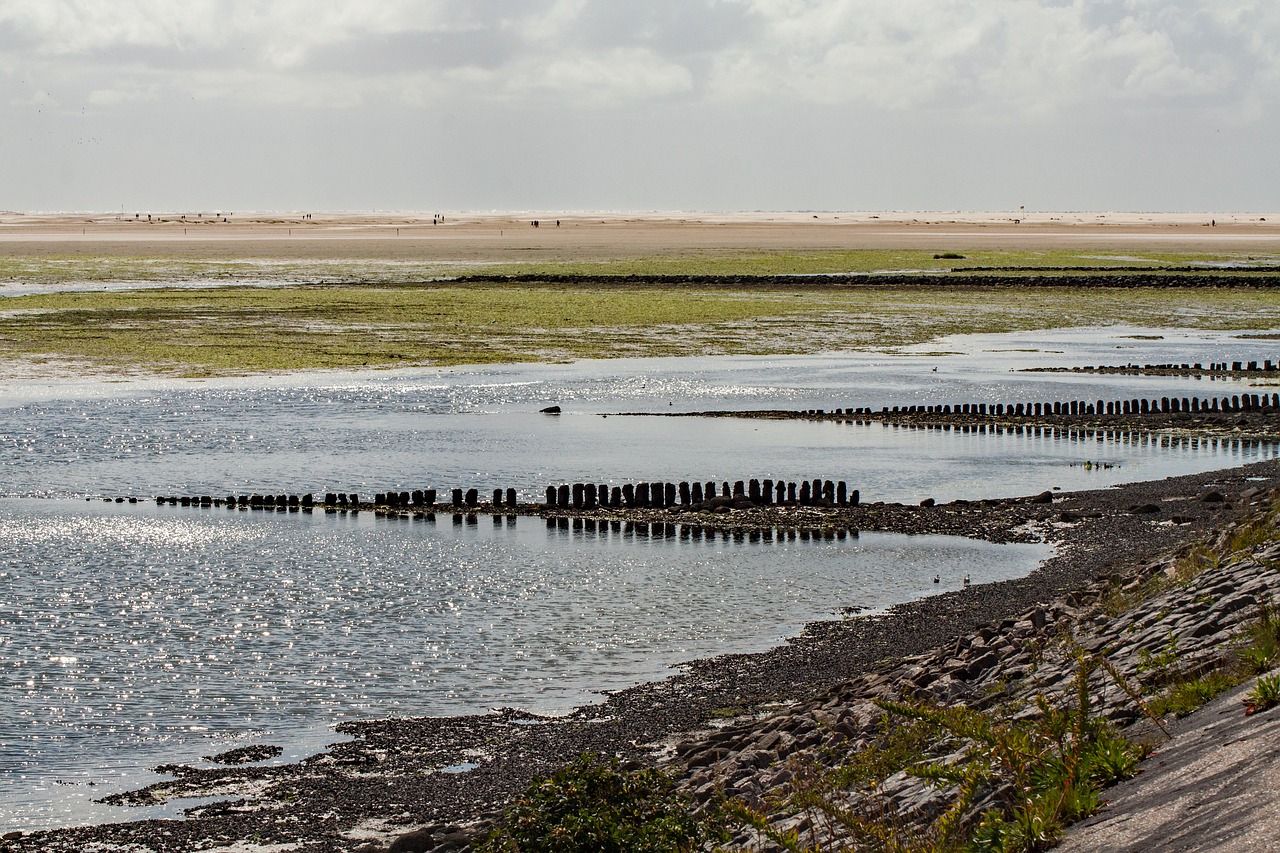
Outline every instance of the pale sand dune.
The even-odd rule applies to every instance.
[[[98,255],[210,258],[259,257],[298,258],[367,258],[413,261],[503,261],[592,260],[694,252],[725,253],[741,250],[942,249],[1078,250],[1091,248],[1187,252],[1280,252],[1280,214],[1056,213],[1018,211],[983,213],[822,212],[742,213],[600,213],[527,211],[508,213],[445,213],[443,224],[433,224],[431,213],[314,214],[307,220],[302,213],[237,213],[228,215],[165,213],[134,219],[132,214],[0,214],[0,254],[11,256]]]

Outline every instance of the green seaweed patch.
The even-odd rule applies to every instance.
[[[1063,327],[1122,324],[1155,328],[1280,329],[1280,303],[1268,292],[1242,288],[1022,288],[1006,286],[955,289],[942,285],[899,287],[733,287],[700,285],[435,283],[389,286],[214,287],[56,293],[8,298],[0,318],[0,358],[29,362],[37,359],[185,376],[207,376],[338,368],[504,363],[640,356],[819,353],[832,351],[889,350],[960,333],[1001,333]]]

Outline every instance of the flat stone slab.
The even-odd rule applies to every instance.
[[[1071,828],[1057,849],[1063,853],[1099,853],[1208,850],[1225,852],[1280,851],[1280,706],[1246,717],[1242,700],[1254,685],[1250,682],[1218,698],[1180,723],[1173,738],[1142,764],[1142,772],[1135,778],[1103,793],[1109,804],[1097,815]]]

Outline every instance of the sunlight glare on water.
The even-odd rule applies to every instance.
[[[870,534],[833,540],[704,536],[698,528],[576,524],[563,529],[528,516],[396,521],[372,516],[250,512],[155,506],[153,496],[471,488],[515,488],[524,502],[540,501],[548,484],[815,478],[846,480],[868,502],[993,497],[1082,488],[1217,469],[1275,456],[1274,444],[1233,438],[1061,430],[937,430],[874,424],[622,415],[723,410],[815,409],[931,403],[1123,398],[1242,393],[1256,387],[1237,380],[1020,372],[1034,366],[1275,358],[1266,345],[1221,333],[1117,328],[959,337],[891,354],[664,359],[200,381],[5,385],[0,401],[0,831],[154,816],[91,803],[100,795],[156,781],[146,768],[169,761],[190,762],[251,739],[281,744],[289,761],[322,749],[340,720],[371,716],[472,713],[507,704],[557,714],[701,657],[770,648],[815,619],[838,618],[842,608],[879,608],[934,592],[935,572],[949,589],[966,573],[979,583],[1026,574],[1048,554],[1043,546],[999,546],[959,539]],[[136,496],[142,503],[104,503],[101,496]],[[560,417],[537,413],[551,403],[563,407]]]

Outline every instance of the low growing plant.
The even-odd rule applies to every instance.
[[[1260,677],[1255,686],[1245,698],[1246,714],[1251,714],[1268,709],[1280,704],[1280,674]]]
[[[705,843],[727,840],[721,819],[716,815],[694,816],[695,803],[676,789],[672,778],[655,769],[625,770],[614,760],[605,761],[586,753],[548,778],[535,779],[523,795],[505,812],[499,825],[474,848],[485,853],[681,853],[702,849]]]

